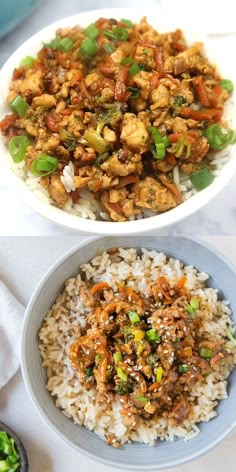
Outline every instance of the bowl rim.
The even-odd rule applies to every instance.
[[[131,221],[119,222],[103,221],[87,219],[72,214],[40,200],[12,170],[6,158],[0,159],[0,164],[6,177],[9,187],[22,202],[34,211],[50,221],[68,229],[83,233],[107,235],[118,234],[136,234],[168,227],[180,222],[202,208],[209,202],[225,187],[236,172],[236,155],[234,156],[231,149],[231,156],[228,162],[221,171],[220,174],[210,186],[195,195],[175,208],[163,213],[153,216]],[[17,61],[18,56],[22,57],[27,49],[33,43],[68,22],[69,24],[78,22],[89,21],[89,17],[97,17],[102,15],[106,17],[113,15],[117,17],[125,15],[132,15],[138,16],[147,15],[148,21],[152,19],[143,8],[106,8],[108,9],[94,10],[79,13],[59,20],[45,27],[32,36],[27,40],[13,53],[0,70],[0,79],[4,80],[5,75],[9,74],[13,67],[13,63]],[[162,8],[159,12],[168,24],[170,29],[175,23],[172,16],[170,18]],[[199,27],[198,38],[202,37],[206,45],[212,45],[212,40],[206,37]],[[3,155],[8,156],[8,152],[2,139],[0,139],[0,149]],[[188,25],[183,25],[184,32],[188,32]],[[144,225],[139,222],[145,221]]]
[[[232,432],[236,426],[236,415],[229,428],[226,428],[216,439],[205,445],[205,447],[201,447],[200,452],[192,453],[183,458],[177,460],[168,462],[159,469],[156,465],[143,466],[131,465],[124,466],[112,461],[99,457],[92,452],[86,451],[78,445],[76,445],[62,432],[58,430],[53,421],[47,418],[46,410],[37,399],[28,374],[27,362],[25,345],[27,329],[27,325],[36,302],[37,298],[43,287],[50,279],[54,272],[69,258],[79,251],[82,251],[84,247],[95,243],[100,240],[107,240],[109,248],[109,242],[115,239],[109,236],[103,237],[90,237],[83,241],[76,244],[68,250],[53,263],[45,273],[39,282],[34,291],[27,306],[24,318],[21,339],[21,366],[24,383],[28,394],[38,413],[51,430],[75,450],[107,466],[111,466],[118,469],[134,470],[139,471],[148,471],[163,470],[169,468],[178,466],[189,462],[202,456],[214,448]],[[236,266],[223,254],[216,248],[209,243],[199,238],[195,238],[171,236],[169,238],[179,238],[182,242],[186,241],[190,241],[196,245],[196,249],[201,247],[209,252],[216,258],[229,268],[236,277]],[[155,240],[155,236],[149,236],[148,240]],[[159,236],[163,238],[164,236]]]

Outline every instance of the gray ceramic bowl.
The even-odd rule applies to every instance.
[[[115,467],[139,471],[160,470],[178,465],[194,459],[205,453],[215,446],[231,432],[236,425],[236,371],[231,375],[229,385],[229,399],[222,401],[218,408],[218,416],[207,423],[200,425],[201,433],[189,442],[185,442],[179,439],[174,442],[161,442],[152,447],[141,444],[133,444],[117,449],[107,445],[98,436],[84,428],[74,424],[61,413],[56,407],[45,387],[46,375],[45,371],[41,366],[41,360],[39,355],[37,334],[41,326],[45,315],[54,302],[63,285],[65,279],[76,274],[81,263],[88,261],[99,252],[115,246],[155,249],[181,260],[186,264],[195,266],[198,270],[210,273],[209,286],[220,288],[220,296],[231,301],[231,307],[236,317],[236,304],[235,283],[236,271],[223,257],[218,255],[215,251],[204,244],[184,238],[172,237],[139,237],[107,237],[99,239],[93,238],[75,247],[63,256],[46,274],[35,291],[28,306],[23,327],[22,346],[22,367],[24,379],[30,396],[38,411],[49,426],[70,445],[79,451],[85,453],[94,459]]]

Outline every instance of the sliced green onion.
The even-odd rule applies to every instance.
[[[104,30],[103,33],[104,35],[113,40],[117,40],[117,38],[113,32],[108,30]]]
[[[74,43],[73,42],[70,38],[66,37],[62,38],[55,37],[50,43],[44,43],[44,47],[49,47],[53,49],[58,49],[67,52],[71,50],[73,46]]]
[[[128,90],[132,91],[132,95],[128,98],[134,99],[138,98],[140,94],[140,89],[136,87],[128,86],[127,89]]]
[[[164,143],[157,143],[155,147],[156,149],[156,155],[158,159],[162,159],[164,158],[166,154],[166,150],[165,145]]]
[[[164,372],[162,367],[160,365],[156,370],[156,380],[157,382],[161,382],[163,374],[163,372]]]
[[[104,29],[103,34],[111,39],[121,41],[125,41],[127,40],[129,35],[127,29],[120,26],[116,26],[113,31],[105,30]]]
[[[130,311],[128,314],[130,320],[132,324],[138,323],[140,320],[140,318],[138,314],[136,314],[138,313],[134,311]]]
[[[116,26],[118,27],[115,27],[113,31],[116,36],[118,40],[122,41],[126,41],[128,39],[129,35],[127,29],[120,26]]]
[[[111,42],[107,42],[109,43],[105,43],[103,46],[103,48],[107,54],[111,55],[116,49],[115,45]]]
[[[18,163],[24,160],[27,149],[31,144],[30,140],[25,136],[15,136],[10,139],[9,146],[8,145],[9,152],[12,158],[15,163]]]
[[[117,374],[119,378],[125,382],[128,380],[128,376],[127,375],[123,370],[121,367],[117,367]]]
[[[31,56],[27,56],[20,61],[20,65],[21,67],[26,66],[30,68],[33,68],[33,66],[36,60],[37,59]]]
[[[103,359],[103,355],[101,353],[97,353],[95,356],[95,361],[97,362],[101,362],[99,361]]]
[[[32,174],[39,176],[45,176],[50,174],[54,172],[58,167],[58,159],[54,157],[45,154],[41,154],[36,160],[34,160],[31,166],[31,170]]]
[[[187,305],[184,307],[187,312],[191,317],[193,319],[195,319],[196,314],[194,309],[193,308],[189,303],[188,305]]]
[[[18,452],[16,448],[14,440],[10,437],[9,437],[5,431],[1,431],[0,434],[0,471],[3,472],[12,472],[19,471],[20,467],[19,456]]]
[[[196,314],[196,310],[200,309],[199,308],[199,301],[196,299],[191,299],[189,304],[185,306],[185,310],[190,314],[193,319],[195,318]]]
[[[181,373],[185,373],[189,370],[189,366],[185,364],[180,364],[178,367],[178,372]]]
[[[99,30],[98,29],[94,23],[91,23],[88,27],[84,29],[84,33],[87,37],[91,39],[95,39],[99,34]]]
[[[207,348],[201,347],[200,350],[200,356],[203,358],[211,358],[212,356],[212,350]]]
[[[95,39],[87,38],[82,42],[80,49],[81,53],[86,56],[92,56],[98,51],[99,47]]]
[[[152,148],[152,152],[154,157],[161,160],[165,158],[166,153],[166,149],[170,144],[170,142],[167,136],[162,136],[158,129],[155,127],[149,127],[148,130],[152,135],[154,141],[154,145]]]
[[[236,340],[233,335],[231,331],[230,331],[228,328],[226,332],[227,336],[231,342],[235,345],[236,345]]]
[[[61,40],[57,37],[53,38],[49,43],[43,43],[44,47],[52,48],[53,49],[57,49],[60,41]]]
[[[191,307],[195,310],[195,311],[199,309],[199,301],[196,299],[191,299],[190,302]]]
[[[29,107],[28,103],[19,95],[17,95],[10,103],[10,107],[12,111],[17,113],[20,117],[24,116],[26,112]]]
[[[151,329],[147,331],[146,331],[145,335],[146,339],[150,342],[155,342],[159,343],[160,341],[160,337],[158,331],[154,328]]]
[[[139,395],[135,395],[135,398],[139,401],[143,403],[147,403],[148,399],[145,397]]]
[[[71,50],[73,46],[73,41],[69,38],[65,37],[61,39],[60,38],[59,43],[57,48],[66,52],[70,51]]]
[[[235,143],[235,132],[232,130],[223,130],[226,132],[223,132],[222,128],[216,123],[208,127],[204,132],[204,136],[206,137],[211,148],[217,150],[221,150],[225,148],[229,145]]]
[[[120,65],[131,65],[131,67],[129,69],[129,75],[133,76],[140,72],[140,71],[144,69],[144,66],[140,65],[135,61],[132,58],[126,57],[121,61]]]
[[[127,19],[121,19],[120,22],[126,26],[128,28],[132,28],[133,24],[132,21],[131,21]]]
[[[120,352],[115,352],[113,355],[114,360],[115,364],[117,364],[122,360],[122,356]]]
[[[222,79],[220,83],[220,86],[224,89],[229,93],[232,93],[234,89],[234,85],[232,81],[228,79]]]
[[[191,182],[195,188],[199,191],[203,190],[204,189],[210,185],[214,180],[214,176],[212,174],[209,170],[209,169],[205,167],[205,168],[202,169],[193,174],[191,174],[189,178],[190,178]]]

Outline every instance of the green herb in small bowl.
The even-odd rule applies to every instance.
[[[14,432],[3,423],[0,423],[0,472],[28,472],[28,461],[27,457],[26,452],[23,445],[20,440]]]

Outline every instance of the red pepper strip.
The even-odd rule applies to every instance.
[[[126,101],[128,97],[130,94],[130,92],[129,91],[127,95],[126,84],[125,84],[128,74],[128,70],[130,70],[126,67],[121,67],[119,72],[117,76],[115,88],[115,100],[122,101]]]
[[[169,164],[174,167],[175,166],[177,161],[176,160],[176,159],[173,154],[167,152],[166,156],[166,160],[168,163]]]
[[[210,95],[209,99],[210,103],[210,105],[216,108],[223,108],[223,104],[224,102],[222,99],[222,95],[223,91],[221,86],[220,85],[216,85],[213,89],[211,94]]]
[[[96,284],[92,287],[91,292],[92,295],[96,294],[97,292],[103,290],[107,288],[109,288],[109,284],[106,282],[100,282]]]
[[[109,207],[113,208],[111,209],[118,213],[121,213],[122,211],[122,206],[118,203],[109,203]]]
[[[15,68],[13,72],[12,79],[13,80],[17,80],[23,78],[24,74],[24,68]]]
[[[186,50],[186,46],[183,44],[176,41],[175,41],[171,42],[172,49],[173,48],[181,52],[182,52]]]
[[[59,123],[61,120],[60,116],[55,112],[53,112],[47,115],[45,120],[48,128],[52,131],[54,132],[58,132],[59,130]]]
[[[190,138],[190,142],[192,142],[197,139],[198,136],[196,132],[194,131],[187,131],[187,132],[183,134],[184,133],[173,133],[169,135],[168,134],[168,139],[169,139],[171,143],[177,143],[180,137],[185,136],[189,138]]]
[[[222,113],[222,110],[218,109],[214,109],[196,110],[186,107],[185,107],[181,109],[180,114],[182,116],[186,118],[191,118],[198,121],[215,119],[217,120],[221,117]]]
[[[156,44],[145,41],[138,41],[138,44],[146,48],[156,49],[158,46]]]
[[[12,126],[18,118],[18,115],[15,113],[7,115],[6,115],[4,119],[0,122],[0,130],[4,133],[6,132],[8,128]]]
[[[192,81],[194,87],[197,93],[200,103],[204,106],[209,107],[210,105],[208,97],[207,92],[202,76],[196,76]]]
[[[153,73],[153,74],[150,81],[150,85],[151,89],[156,88],[159,83],[160,77],[160,76],[159,72],[157,72]]]
[[[129,184],[132,183],[138,182],[139,180],[138,176],[130,174],[130,175],[122,177],[119,178],[119,184],[115,186],[117,187],[115,188],[120,188],[124,187]]]
[[[159,72],[163,72],[164,68],[163,52],[159,49],[161,48],[156,48],[155,53],[155,69]]]

